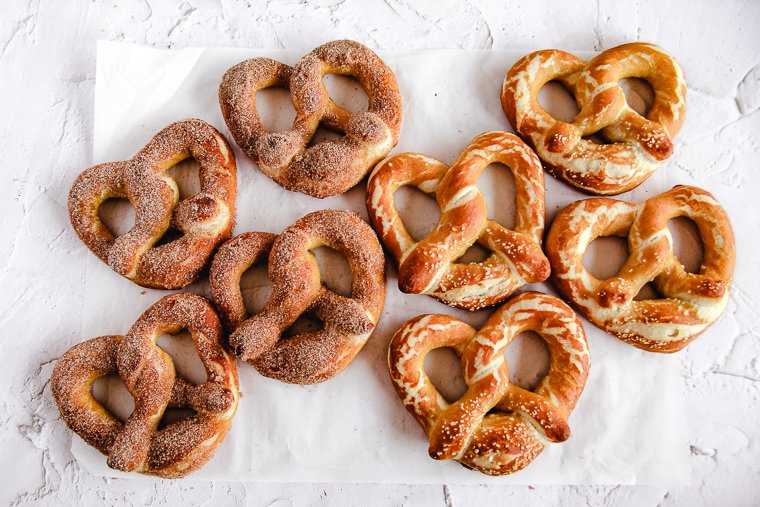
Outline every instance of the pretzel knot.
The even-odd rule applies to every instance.
[[[91,251],[118,273],[145,287],[172,289],[183,287],[195,281],[218,244],[229,237],[234,222],[236,190],[236,167],[233,153],[223,136],[209,124],[197,119],[189,119],[173,123],[163,129],[129,161],[106,163],[85,170],[76,180],[69,193],[68,204],[71,223],[78,235]],[[100,220],[98,210],[102,203],[112,198],[127,198],[135,209],[135,224],[127,233],[116,238]],[[194,157],[199,163],[200,192],[179,202],[179,186],[165,171],[188,157]],[[181,237],[162,245],[156,245],[171,227],[182,233]]]
[[[547,253],[552,264],[554,285],[588,320],[609,333],[641,349],[657,352],[675,352],[685,347],[720,316],[726,305],[734,267],[735,251],[733,232],[727,215],[710,193],[695,187],[678,186],[639,205],[606,198],[593,198],[573,203],[558,214],[547,237]],[[599,236],[627,236],[629,257],[613,278],[599,281],[583,267],[583,255],[592,241]],[[686,217],[696,222],[704,247],[703,261],[698,274],[687,273],[674,253],[672,236],[666,224],[674,217]],[[642,300],[633,299],[648,282],[652,282],[662,298]]]
[[[517,296],[499,308],[478,332],[462,321],[447,315],[425,315],[410,319],[394,336],[390,345],[388,358],[390,375],[395,388],[407,409],[423,428],[430,440],[429,455],[439,460],[455,459],[468,468],[490,475],[504,475],[523,469],[542,451],[548,442],[563,442],[570,434],[567,419],[582,391],[589,371],[589,354],[585,335],[579,319],[569,307],[557,298],[536,292],[526,292]],[[537,332],[546,341],[551,357],[548,373],[532,392],[510,383],[504,351],[515,336],[528,330]],[[429,351],[443,347],[453,347],[460,355],[467,392],[453,404],[443,398],[425,373],[424,360]]]
[[[233,331],[229,339],[230,345],[239,357],[252,365],[263,375],[289,383],[310,384],[324,381],[334,376],[349,364],[364,345],[372,333],[383,309],[385,297],[385,263],[381,248],[372,229],[354,213],[345,211],[323,210],[307,215],[288,227],[279,237],[265,233],[248,233],[235,237],[222,246],[213,261],[210,274],[211,289],[226,325]],[[310,250],[321,246],[329,247],[346,256],[352,275],[352,297],[342,297],[321,285],[319,266]],[[240,276],[253,264],[267,257],[272,293],[261,311],[249,319],[240,292]],[[301,315],[308,312],[324,324],[322,329],[303,333],[282,340],[282,335]]]
[[[374,165],[396,145],[401,122],[401,95],[393,72],[373,51],[355,41],[342,40],[325,43],[301,59],[294,68],[267,58],[252,58],[229,69],[223,78],[219,91],[219,98],[223,116],[234,138],[248,156],[254,160],[263,172],[284,188],[320,198],[343,193],[358,183]],[[296,116],[291,130],[284,132],[266,132],[255,105],[256,91],[275,86],[289,89]],[[331,100],[322,80],[329,73],[355,77],[368,96],[368,111],[353,113],[338,106]],[[341,139],[325,141],[307,148],[320,125],[345,134]]]
[[[672,140],[680,129],[684,119],[686,87],[681,70],[673,58],[656,46],[643,43],[630,43],[604,51],[588,62],[560,50],[538,51],[524,57],[511,68],[504,80],[501,97],[504,112],[517,133],[531,145],[553,175],[589,193],[604,195],[612,195],[627,191],[637,186],[652,174],[660,163],[671,155],[673,148]],[[539,104],[538,95],[542,87],[552,79],[561,82],[574,96],[580,111],[572,122],[563,122],[553,117]],[[653,104],[644,118],[627,105],[624,92],[618,82],[622,78],[644,78],[654,89]],[[598,144],[587,137],[598,133],[610,144]]]
[[[170,478],[182,477],[198,469],[208,461],[226,434],[237,407],[239,395],[235,358],[223,348],[221,324],[211,305],[200,296],[183,293],[164,297],[143,313],[126,336],[103,336],[78,344],[65,353],[56,364],[51,380],[53,393],[63,418],[70,428],[88,443],[107,455],[107,463],[111,468]],[[194,385],[177,374],[170,356],[156,345],[156,340],[164,333],[174,334],[183,329],[190,331],[198,355],[206,370],[207,381],[199,385]],[[99,377],[118,374],[135,400],[135,408],[125,423],[120,422],[92,397],[91,387]],[[166,407],[193,409],[195,414],[158,429]]]
[[[385,246],[399,263],[399,288],[406,293],[430,295],[449,305],[472,310],[499,303],[527,283],[543,281],[549,276],[549,264],[541,249],[545,215],[543,170],[535,154],[516,136],[503,132],[487,132],[475,138],[450,168],[433,158],[413,153],[404,153],[393,156],[380,163],[370,177],[367,189],[367,204],[370,220]],[[488,211],[485,199],[476,185],[479,176],[488,165],[497,161],[512,169],[516,186],[516,218],[514,230],[510,230],[487,218]],[[417,242],[410,236],[395,206],[394,195],[399,188],[411,184],[426,193],[435,195],[442,214],[436,228],[425,238]],[[456,262],[475,242],[493,252],[485,261],[465,264]]]

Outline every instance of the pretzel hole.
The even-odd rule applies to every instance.
[[[463,255],[456,259],[456,263],[464,264],[468,264],[479,263],[485,261],[489,257],[492,252],[488,249],[484,247],[477,244],[474,244],[468,248]]]
[[[254,315],[260,312],[263,308],[271,293],[272,289],[271,281],[268,275],[267,263],[263,261],[252,266],[243,273],[240,279],[240,288],[245,308],[248,315]]]
[[[333,102],[340,107],[351,112],[358,112],[367,111],[368,107],[368,97],[366,92],[357,79],[351,76],[335,74],[327,74],[323,77],[322,82]]]
[[[657,291],[653,283],[649,282],[642,287],[633,299],[636,301],[650,300],[662,298],[661,294]]]
[[[195,347],[194,342],[189,332],[182,331],[174,335],[168,334],[161,335],[156,342],[158,346],[171,356],[176,373],[192,384],[199,385],[207,382],[207,373]]]
[[[613,142],[606,139],[600,134],[592,134],[587,136],[583,136],[582,139],[599,145],[604,145],[613,144]]]
[[[686,217],[677,217],[672,219],[668,223],[668,227],[670,231],[673,242],[674,253],[683,266],[686,272],[694,274],[700,274],[704,260],[704,245],[697,224],[692,220]]]
[[[324,328],[324,324],[314,316],[306,314],[303,314],[297,318],[281,335],[281,339],[287,339],[303,333],[322,330]]]
[[[628,257],[627,239],[615,236],[603,236],[595,239],[589,246],[583,256],[583,265],[590,274],[596,278],[601,280],[605,280],[616,276],[624,264]]]
[[[296,117],[296,112],[288,89],[273,86],[265,89],[257,90],[255,98],[255,106],[261,123],[267,132],[281,132],[290,130]]]
[[[534,390],[549,371],[550,361],[550,353],[545,341],[538,333],[531,331],[526,331],[515,336],[505,351],[505,355],[511,383],[530,391]]]
[[[540,90],[538,94],[538,101],[542,108],[550,115],[558,120],[566,122],[572,122],[579,112],[575,99],[566,87],[561,82],[554,80],[546,83]]]
[[[171,424],[184,419],[194,416],[198,412],[190,408],[185,408],[167,407],[158,425],[158,431],[162,430]]]
[[[200,192],[201,188],[200,179],[200,164],[194,157],[189,157],[179,162],[167,170],[165,173],[174,179],[179,189],[179,199],[180,201],[191,197]]]
[[[128,199],[124,198],[112,198],[105,201],[99,206],[98,213],[101,223],[110,231],[113,236],[117,237],[126,233],[134,226],[135,220],[135,213],[134,208]]]
[[[311,253],[315,256],[320,272],[320,276],[323,284],[332,291],[344,297],[351,297],[352,293],[352,272],[349,264],[345,256],[341,253],[327,246],[322,246],[311,250]]]
[[[651,85],[645,79],[637,78],[623,78],[617,82],[621,87],[625,95],[628,106],[642,116],[647,116],[653,104],[655,93]]]
[[[311,147],[326,141],[333,141],[342,138],[345,134],[320,125],[315,132],[313,137],[311,139],[307,144],[307,147]]]
[[[177,229],[170,226],[160,239],[155,243],[153,247],[156,248],[169,243],[178,239],[182,237],[183,233]]]
[[[510,168],[500,163],[494,163],[487,166],[479,176],[476,184],[484,197],[488,208],[488,218],[508,229],[514,229],[516,217],[516,187],[514,177]]]
[[[120,378],[117,374],[113,374],[100,377],[94,381],[91,387],[91,392],[94,399],[119,421],[125,422],[134,409],[135,404],[133,398]]]
[[[402,186],[396,192],[394,196],[394,203],[398,213],[411,237],[417,242],[422,240],[434,230],[440,220],[441,212],[439,207],[434,197],[430,194],[424,192],[413,186]]]
[[[464,380],[461,368],[461,360],[455,349],[450,347],[442,347],[430,351],[424,358],[424,369],[428,377],[441,395],[450,403],[452,403],[461,398],[467,391],[467,386]]]

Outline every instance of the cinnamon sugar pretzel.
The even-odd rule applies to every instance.
[[[76,345],[62,356],[55,366],[51,380],[53,394],[62,416],[69,427],[88,443],[107,456],[107,463],[112,468],[168,478],[182,477],[202,467],[211,457],[226,434],[237,407],[239,395],[235,358],[225,350],[220,322],[211,305],[202,297],[185,293],[166,296],[147,309],[125,336],[102,336]],[[170,356],[155,344],[163,333],[176,333],[183,329],[189,330],[207,375],[207,381],[199,385],[192,384],[177,374]],[[92,397],[91,386],[99,377],[118,374],[135,400],[135,408],[125,423],[119,421]],[[159,428],[159,424],[167,407],[193,409],[196,414]]]
[[[195,281],[218,244],[230,236],[235,216],[236,170],[234,155],[223,136],[214,128],[202,120],[189,119],[173,123],[163,129],[129,161],[105,163],[88,169],[81,173],[70,190],[68,201],[70,219],[75,231],[89,249],[116,272],[142,286],[167,289],[181,288]],[[116,238],[100,220],[98,210],[102,203],[112,198],[127,198],[135,209],[135,225],[126,233]],[[165,172],[187,157],[193,157],[199,162],[200,192],[179,202],[178,184]],[[161,245],[157,245],[171,226],[182,233],[182,237]]]
[[[393,336],[388,353],[389,370],[394,387],[405,406],[423,428],[430,440],[429,455],[436,460],[455,459],[468,468],[490,475],[505,475],[522,469],[540,454],[547,443],[564,441],[571,435],[567,420],[583,390],[589,370],[589,355],[585,335],[579,319],[569,307],[557,298],[536,292],[526,292],[515,297],[496,311],[478,332],[462,321],[448,315],[424,315],[411,319]],[[504,351],[514,337],[528,329],[537,332],[546,341],[551,357],[548,373],[532,392],[510,383]],[[442,347],[452,347],[460,354],[467,391],[457,402],[449,403],[437,390],[424,371],[424,358],[431,350]]]
[[[323,210],[306,215],[287,228],[279,237],[266,233],[247,233],[233,238],[222,246],[212,262],[210,281],[214,298],[227,325],[233,331],[228,341],[236,354],[256,368],[263,375],[289,383],[310,384],[321,382],[334,376],[349,364],[370,337],[381,315],[385,298],[385,262],[382,250],[372,229],[354,213],[345,211]],[[321,283],[319,267],[311,250],[325,245],[345,255],[352,272],[352,292],[349,298],[333,292]],[[267,257],[272,292],[261,312],[249,318],[240,291],[240,276],[253,264]],[[303,314],[308,312],[323,322],[323,328],[283,339],[282,334]]]
[[[489,132],[477,136],[450,167],[432,158],[413,153],[404,153],[392,156],[379,164],[370,177],[367,188],[367,207],[370,219],[381,240],[399,264],[399,287],[404,293],[427,294],[449,305],[472,310],[499,303],[526,283],[544,281],[549,275],[549,264],[541,249],[545,215],[543,170],[535,154],[516,136],[503,132]],[[503,163],[511,169],[516,185],[516,218],[514,230],[510,230],[487,218],[488,211],[486,202],[476,185],[478,177],[488,165],[495,162]],[[442,213],[436,228],[425,238],[417,242],[410,236],[395,206],[394,195],[399,188],[409,184],[429,194],[434,194]],[[491,250],[491,255],[482,262],[464,264],[455,262],[475,243]]]
[[[393,71],[373,52],[359,43],[347,39],[325,43],[302,58],[294,68],[267,58],[252,58],[229,69],[223,78],[219,91],[219,99],[223,116],[236,142],[257,164],[263,172],[284,188],[320,198],[341,194],[357,184],[375,164],[396,145],[401,122],[401,97]],[[260,121],[255,102],[256,92],[271,86],[289,88],[296,115],[291,131],[268,133]],[[354,76],[368,95],[368,111],[353,113],[338,106],[331,100],[322,80],[327,73]],[[345,133],[342,138],[323,142],[307,148],[320,125]]]
[[[614,336],[641,349],[656,352],[675,352],[685,347],[720,316],[726,305],[733,273],[735,257],[734,237],[728,217],[723,209],[710,193],[695,187],[678,186],[639,205],[606,198],[593,198],[572,203],[556,217],[547,238],[546,251],[552,265],[554,285],[590,321]],[[612,235],[628,238],[629,257],[614,277],[599,281],[583,267],[583,254],[596,237]],[[669,220],[676,217],[686,217],[696,222],[704,247],[704,258],[698,274],[687,273],[675,255],[672,237],[667,225]],[[636,295],[647,282],[653,282],[661,297],[656,299],[636,300]]]
[[[504,112],[517,133],[533,147],[550,172],[557,177],[589,193],[603,195],[614,195],[634,188],[651,175],[662,161],[668,158],[674,149],[672,141],[684,121],[686,85],[680,68],[672,57],[654,45],[642,43],[629,43],[604,51],[588,62],[560,50],[538,51],[524,57],[511,68],[504,81],[501,96]],[[574,96],[580,111],[572,122],[561,121],[551,116],[538,102],[539,90],[552,79],[561,82]],[[629,77],[645,79],[654,88],[654,101],[646,116],[642,116],[627,105],[625,95],[617,81]],[[599,133],[610,144],[597,144],[586,137]]]

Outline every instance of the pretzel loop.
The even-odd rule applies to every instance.
[[[588,348],[580,321],[566,305],[556,298],[533,292],[527,292],[515,297],[496,311],[478,332],[458,319],[444,315],[426,315],[409,320],[393,337],[389,350],[389,371],[396,390],[408,411],[414,415],[430,439],[429,455],[435,459],[455,459],[467,467],[491,475],[504,475],[524,468],[541,452],[547,442],[562,442],[570,436],[567,419],[583,389],[589,368]],[[527,330],[537,331],[546,342],[551,356],[549,371],[532,393],[510,383],[504,351],[514,337]],[[467,392],[452,405],[442,397],[424,371],[424,359],[428,352],[439,347],[452,347],[460,353]]]
[[[166,296],[148,309],[138,320],[126,336],[105,336],[80,343],[68,351],[57,363],[51,379],[54,396],[65,422],[86,441],[108,456],[107,462],[110,467],[124,471],[134,471],[167,478],[181,477],[201,467],[213,454],[216,447],[224,438],[236,410],[239,397],[235,359],[223,349],[220,323],[209,303],[201,297],[185,293]],[[199,385],[194,385],[176,374],[172,359],[154,343],[161,334],[177,332],[188,328],[207,375],[207,381]],[[92,397],[91,386],[100,377],[118,373],[135,401],[135,408],[125,423],[120,422]],[[166,407],[191,408],[197,413],[158,429]]]
[[[468,309],[475,309],[501,302],[526,283],[545,280],[549,274],[549,266],[540,246],[543,233],[545,207],[542,169],[535,155],[515,136],[502,132],[489,132],[476,137],[450,168],[435,160],[418,154],[406,153],[393,156],[380,163],[370,177],[367,190],[367,206],[371,221],[383,242],[399,263],[399,287],[403,292],[430,295],[450,305]],[[516,183],[516,220],[514,230],[510,230],[487,218],[488,211],[485,199],[476,186],[478,177],[488,165],[495,162],[503,163],[511,169]],[[412,185],[429,194],[434,194],[442,213],[437,226],[427,237],[417,242],[412,239],[398,213],[393,198],[396,191],[403,185]],[[455,262],[476,242],[492,251],[490,256],[482,262],[459,264]]]
[[[650,199],[640,206],[610,199],[597,198],[580,201],[570,205],[557,216],[547,239],[547,253],[551,262],[555,285],[590,321],[616,337],[644,350],[660,352],[675,352],[685,347],[720,316],[726,304],[734,267],[735,253],[733,234],[727,215],[710,193],[695,187],[679,186]],[[595,238],[610,235],[628,237],[629,257],[616,275],[606,280],[598,280],[586,270],[582,263],[583,254]],[[688,217],[696,223],[704,246],[704,259],[698,273],[687,273],[675,255],[672,237],[667,225],[669,220],[679,216]],[[653,282],[662,297],[648,300],[635,300],[636,295],[648,282]]]
[[[228,325],[232,331],[229,341],[238,356],[250,363],[263,375],[292,383],[309,384],[327,380],[347,366],[364,345],[374,329],[384,306],[385,290],[384,259],[381,248],[371,228],[354,213],[324,210],[307,215],[290,226],[276,239],[261,241],[259,233],[250,233],[244,237],[233,238],[220,249],[212,264],[210,280],[213,294]],[[240,295],[240,276],[255,260],[265,256],[270,245],[268,267],[273,288],[268,301],[259,313],[249,318]],[[330,247],[346,257],[352,273],[352,292],[350,297],[340,296],[322,285],[317,258],[309,251],[322,246]],[[316,316],[323,325],[323,329],[302,333],[284,340],[281,335],[305,312]]]
[[[564,51],[552,50],[539,51],[523,57],[510,69],[503,83],[501,99],[506,116],[519,135],[535,148],[536,152],[552,174],[587,192],[604,195],[617,194],[634,188],[651,175],[660,163],[672,154],[674,137],[680,129],[684,119],[686,86],[680,68],[673,58],[652,44],[631,43],[604,51],[587,63]],[[574,95],[580,111],[571,123],[557,120],[544,110],[538,101],[538,93],[546,83],[557,79]],[[645,117],[628,106],[624,92],[617,81],[630,77],[644,79],[654,88],[654,102]],[[600,144],[585,138],[599,133],[611,144]]]
[[[602,132],[607,139],[617,142],[626,142],[634,136],[642,148],[658,160],[664,160],[672,154],[673,146],[671,139],[680,129],[683,119],[685,86],[680,68],[674,59],[655,46],[648,44],[623,45],[602,53],[593,59],[577,81],[575,91],[579,105],[591,104],[599,94],[604,92],[600,83],[609,83],[609,87],[621,109],[612,121],[607,122]],[[624,92],[618,82],[625,78],[638,78],[646,80],[654,90],[653,103],[646,117],[642,116],[627,105]],[[606,100],[600,100],[600,104],[607,104]]]
[[[258,165],[262,171],[284,188],[320,198],[340,194],[357,184],[378,160],[383,158],[397,142],[401,119],[401,97],[395,77],[390,69],[374,52],[354,41],[342,40],[324,44],[302,58],[294,68],[268,58],[255,58],[236,65],[225,74],[219,90],[219,97],[223,115],[236,141]],[[262,124],[255,105],[255,93],[270,86],[288,87],[297,115],[289,131],[268,133]],[[332,101],[322,81],[326,74],[347,75],[356,78],[368,96],[368,111],[353,113],[338,106]],[[339,139],[326,141],[307,147],[320,125],[342,132],[344,136]]]
[[[240,285],[241,276],[252,266],[268,261],[270,251],[277,235],[263,232],[246,232],[229,240],[222,245],[214,257],[209,274],[210,287],[214,301],[218,309],[223,322],[228,330],[234,330],[249,317],[245,305]]]
[[[201,120],[189,119],[170,124],[160,132],[130,161],[102,164],[86,170],[77,178],[69,194],[69,212],[73,227],[88,248],[118,273],[143,286],[158,288],[181,288],[195,281],[217,244],[229,236],[234,221],[236,189],[236,168],[233,154],[226,141],[216,129]],[[127,233],[115,238],[98,216],[98,207],[111,198],[127,198],[135,209],[135,224]],[[199,163],[200,192],[180,202],[177,184],[165,171],[192,155]],[[155,246],[171,226],[183,233],[181,237],[160,246]]]

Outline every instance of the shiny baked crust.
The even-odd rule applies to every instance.
[[[589,353],[585,335],[579,319],[567,305],[557,298],[536,292],[525,292],[510,300],[497,310],[479,331],[460,320],[447,315],[424,315],[408,320],[394,336],[389,347],[388,359],[390,376],[399,397],[430,439],[429,455],[437,460],[456,459],[466,467],[488,475],[505,475],[523,469],[551,442],[563,442],[571,435],[567,419],[583,390],[589,371]],[[537,332],[546,342],[551,358],[548,372],[532,392],[510,383],[504,351],[514,337],[528,329]],[[430,351],[442,347],[454,348],[461,356],[463,375],[468,388],[466,393],[454,403],[449,403],[437,390],[424,371],[424,358]]]
[[[546,241],[546,251],[552,266],[552,282],[566,299],[588,320],[614,336],[641,349],[656,352],[675,352],[684,348],[720,316],[726,306],[735,263],[735,242],[730,222],[724,210],[710,193],[693,186],[677,186],[638,205],[607,198],[595,198],[578,201],[568,206],[558,214],[552,225]],[[627,236],[629,256],[616,275],[606,280],[596,279],[583,265],[583,254],[597,236]],[[698,274],[687,273],[675,254],[672,237],[667,225],[669,220],[676,217],[686,217],[696,222],[704,247],[703,261]],[[662,297],[655,299],[636,300],[637,293],[650,281]]]
[[[686,85],[680,68],[675,60],[660,48],[647,43],[629,43],[604,51],[588,62],[561,50],[542,50],[523,57],[507,72],[501,94],[502,107],[509,121],[517,133],[534,148],[546,167],[553,175],[586,192],[599,195],[615,195],[632,189],[648,178],[673,151],[673,140],[684,122]],[[538,95],[543,85],[552,80],[560,81],[574,96],[580,111],[572,122],[563,122],[551,116],[538,102]],[[627,105],[625,95],[617,81],[624,78],[640,78],[648,81],[654,91],[654,102],[644,118]],[[587,137],[598,134],[609,144],[598,144]]]
[[[549,264],[541,249],[545,215],[545,204],[543,170],[535,154],[516,136],[503,132],[487,132],[476,137],[450,167],[434,159],[415,153],[404,153],[392,156],[378,164],[368,180],[366,201],[370,220],[386,248],[399,264],[399,287],[404,293],[427,294],[451,306],[473,310],[499,303],[527,283],[543,281],[549,276]],[[479,176],[488,165],[495,162],[503,163],[513,172],[516,188],[516,218],[514,230],[510,230],[487,218],[487,205],[476,184]],[[403,185],[411,185],[435,197],[441,210],[441,216],[435,229],[425,238],[417,242],[409,234],[395,206],[394,194]],[[482,262],[462,264],[455,261],[476,243],[493,252]]]

